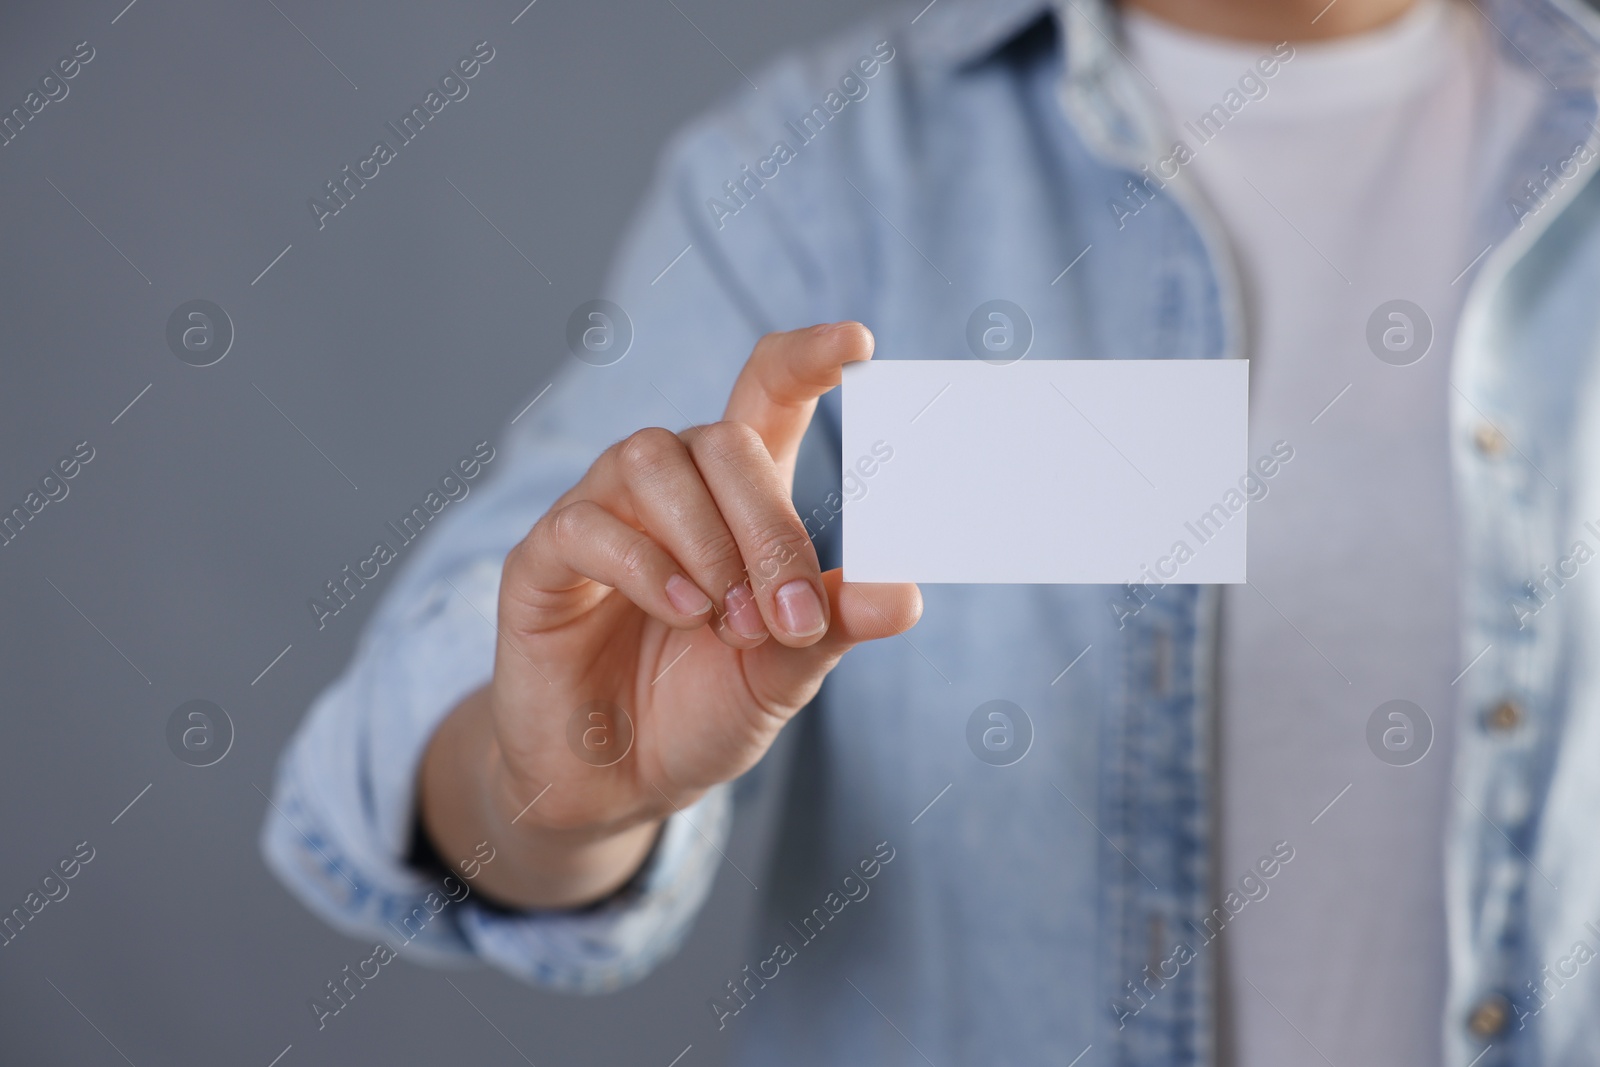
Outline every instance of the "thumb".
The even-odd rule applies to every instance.
[[[791,715],[814,696],[825,676],[851,648],[860,643],[898,635],[912,628],[921,616],[923,604],[919,586],[909,583],[844,583],[840,568],[825,572],[821,578],[830,603],[831,626],[823,638],[807,648],[791,648],[769,641],[745,653],[750,689],[763,706]]]

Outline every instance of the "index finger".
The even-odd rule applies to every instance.
[[[800,443],[813,416],[819,396],[840,384],[843,364],[871,358],[874,348],[873,334],[859,322],[847,321],[765,335],[759,340],[732,388],[724,420],[742,422],[756,430],[786,481],[792,483]]]

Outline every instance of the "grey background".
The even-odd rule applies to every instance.
[[[38,1064],[260,1064],[300,1064],[417,1063],[666,1064],[692,1043],[681,1067],[722,1062],[705,1001],[737,968],[754,894],[726,870],[686,952],[640,986],[607,999],[552,997],[483,970],[449,974],[403,962],[389,968],[319,1034],[306,1000],[371,946],[336,934],[295,903],[267,872],[255,849],[273,763],[310,701],[349,656],[373,597],[315,631],[305,600],[477,440],[490,438],[551,376],[570,310],[591,297],[667,135],[724,94],[753,91],[738,75],[884,5],[827,0],[772,5],[725,0],[541,0],[512,24],[525,0],[446,4],[270,0],[114,0],[0,7],[0,110],[8,111],[82,39],[97,55],[0,156],[0,510],[8,510],[80,440],[97,455],[0,556],[0,913],[9,913],[80,840],[97,856],[0,954],[0,1062]],[[305,202],[485,38],[495,60],[321,233]],[[204,370],[182,364],[164,344],[167,315],[190,298],[213,299],[230,313],[238,336],[227,358]],[[225,760],[200,770],[176,760],[163,736],[172,709],[200,697],[228,710],[237,736]],[[759,864],[762,817],[743,818],[731,855]]]

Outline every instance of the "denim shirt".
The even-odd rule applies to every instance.
[[[673,141],[604,293],[625,311],[631,331],[601,358],[567,359],[552,388],[508,428],[490,478],[429,530],[371,618],[351,665],[318,700],[283,758],[261,842],[269,863],[296,895],[330,923],[438,960],[474,956],[541,987],[599,993],[640,978],[682,943],[716,877],[740,879],[722,854],[735,788],[721,787],[669,822],[645,869],[616,897],[584,911],[511,914],[450,896],[407,862],[418,760],[434,726],[492,671],[496,590],[503,555],[606,446],[640,427],[714,422],[754,341],[764,332],[853,317],[875,330],[878,359],[968,359],[967,318],[982,302],[1002,297],[1026,309],[1036,358],[1239,358],[1244,350],[1236,279],[1215,220],[1180,180],[1150,194],[1135,219],[1112,208],[1173,148],[1147,88],[1118,48],[1115,14],[1096,0],[943,0],[920,13],[909,8],[774,68]],[[780,827],[747,968],[707,994],[707,1029],[735,1029],[737,1062],[752,1064],[1066,1064],[1092,1044],[1094,1064],[1203,1064],[1215,1061],[1216,952],[1207,935],[1227,919],[1215,856],[1212,745],[1218,594],[1214,586],[930,586],[915,630],[850,652],[752,778],[784,795]],[[1460,527],[1463,665],[1447,846],[1448,1008],[1439,1025],[1453,1067],[1591,1063],[1600,1051],[1600,781],[1600,562],[1600,382],[1600,195],[1590,181],[1600,21],[1576,0],[1477,0],[1507,60],[1538,77],[1544,99],[1505,173],[1483,176],[1478,238],[1453,359],[1450,442]],[[848,495],[841,478],[837,395],[828,395],[805,442],[794,498],[826,566],[836,566]],[[977,759],[966,738],[974,708],[999,698],[1021,707],[1031,739],[1024,759],[1002,767]],[[1299,847],[1315,848],[1324,796],[1307,796]]]

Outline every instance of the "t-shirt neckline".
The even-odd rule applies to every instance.
[[[1303,118],[1306,114],[1348,111],[1401,102],[1432,81],[1443,68],[1454,27],[1450,0],[1418,0],[1403,16],[1377,29],[1335,40],[1293,44],[1292,58],[1284,63],[1280,46],[1270,42],[1248,42],[1198,33],[1172,24],[1138,9],[1123,9],[1123,32],[1144,75],[1155,84],[1163,103],[1176,114],[1200,113],[1219,103],[1230,90],[1269,95],[1277,100],[1270,109],[1256,109],[1288,118]],[[1263,77],[1258,61],[1277,61],[1274,75]],[[1241,78],[1255,79],[1241,88]]]

